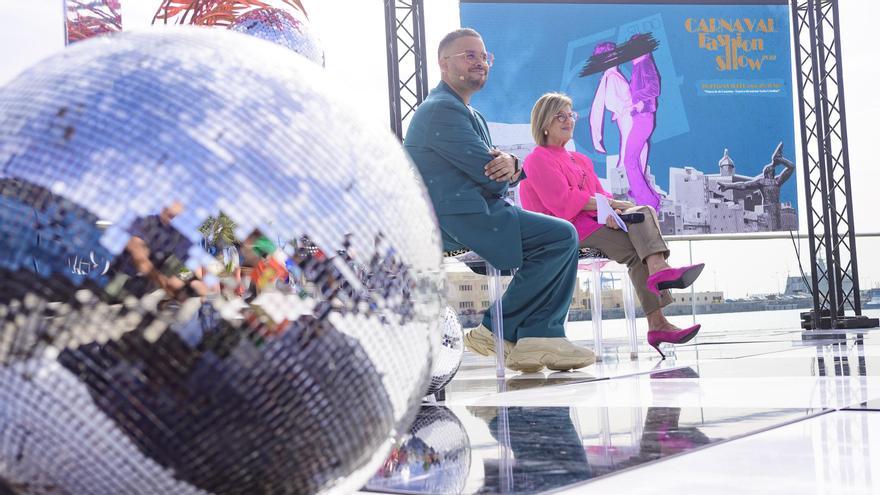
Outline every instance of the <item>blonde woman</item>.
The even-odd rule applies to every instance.
[[[683,329],[678,328],[665,318],[662,308],[673,301],[666,289],[688,287],[696,280],[703,268],[703,263],[674,269],[667,264],[669,250],[661,234],[654,209],[648,206],[637,206],[629,202],[615,200],[603,188],[594,170],[591,160],[583,154],[566,150],[565,146],[572,137],[578,116],[572,109],[572,100],[562,93],[549,93],[542,96],[533,107],[531,115],[531,131],[537,146],[525,160],[524,167],[527,178],[520,184],[520,196],[524,209],[557,217],[571,222],[577,230],[581,246],[599,249],[612,259],[629,267],[629,274],[647,318],[649,327],[648,342],[663,355],[658,346],[664,342],[677,344],[687,342],[695,336],[700,328],[699,324]],[[607,196],[611,206],[620,213],[640,213],[645,221],[630,224],[626,233],[610,217],[605,225],[597,223],[596,194]]]

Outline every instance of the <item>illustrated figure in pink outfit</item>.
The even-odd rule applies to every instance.
[[[649,52],[658,46],[650,35],[636,35],[627,43],[618,47],[614,42],[604,42],[597,45],[589,62],[581,76],[593,73],[596,68],[606,67],[596,91],[590,113],[591,134],[594,148],[601,153],[607,153],[603,141],[605,109],[612,113],[612,121],[616,122],[620,133],[620,145],[618,167],[622,163],[625,168],[630,188],[629,194],[637,204],[651,206],[655,211],[659,208],[660,196],[646,179],[649,140],[654,128],[654,114],[657,108],[657,98],[660,93],[660,78]],[[633,60],[633,73],[631,82],[620,72],[619,64]]]
[[[628,81],[616,65],[606,69],[603,73],[596,91],[591,109],[590,116],[591,135],[594,148],[601,153],[607,153],[603,141],[605,109],[612,113],[612,121],[616,122],[620,133],[620,158],[624,156],[625,148],[632,125],[632,100]],[[593,53],[593,57],[616,50],[616,44],[612,42],[605,42],[596,46]]]

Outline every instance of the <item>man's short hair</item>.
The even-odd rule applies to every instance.
[[[445,48],[457,39],[468,36],[472,37],[481,38],[481,35],[475,30],[471,28],[460,28],[449,33],[443,37],[438,46],[438,58],[442,56],[442,53]]]

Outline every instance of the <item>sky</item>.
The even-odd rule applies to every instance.
[[[389,117],[383,0],[303,0],[314,27],[321,37],[325,48],[326,70],[348,92],[339,98],[368,118],[376,126],[389,128]],[[880,178],[875,162],[877,127],[874,121],[880,110],[880,100],[876,88],[880,75],[871,34],[875,29],[874,20],[880,17],[880,3],[875,0],[840,0],[844,75],[851,176],[856,232],[880,232],[880,218],[874,212],[880,203],[874,190]],[[788,239],[756,241],[707,241],[671,243],[673,265],[692,260],[706,262],[707,268],[695,285],[696,290],[722,290],[728,298],[780,291],[786,274],[795,275],[800,271],[792,242]],[[63,48],[62,0],[0,0],[4,16],[0,17],[0,86],[28,66]],[[440,76],[436,61],[436,48],[443,35],[459,26],[458,0],[424,0],[429,87],[436,85]],[[874,254],[880,251],[880,237],[859,239],[857,247],[861,287],[880,287],[880,262]],[[122,0],[125,28],[147,28],[157,0]],[[804,270],[809,274],[808,242],[804,238],[799,243]],[[803,184],[798,170],[798,198],[803,201]]]

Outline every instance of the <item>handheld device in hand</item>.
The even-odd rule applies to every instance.
[[[622,220],[626,223],[632,224],[644,222],[644,214],[636,212],[634,213],[625,213],[619,215]]]

